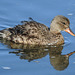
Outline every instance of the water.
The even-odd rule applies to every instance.
[[[58,75],[75,75],[75,70],[74,72],[75,66],[75,54],[73,54],[70,56],[66,55],[68,54],[75,51],[75,37],[72,36],[67,33],[63,32],[62,33],[64,37],[68,37],[64,39],[66,43],[62,48],[62,46],[56,47],[58,48],[50,47],[51,48],[46,47],[45,49],[42,47],[36,47],[36,49],[33,45],[32,47],[28,46],[17,45],[6,41],[1,42],[0,45],[0,74],[3,75],[21,75]],[[40,0],[7,0],[0,0],[0,30],[11,27],[13,27],[18,24],[20,24],[20,21],[27,20],[28,20],[28,17],[32,17],[33,19],[46,25],[49,27],[52,19],[57,15],[63,15],[69,18],[70,20],[70,27],[75,34],[75,31],[75,12],[75,1],[73,0]]]

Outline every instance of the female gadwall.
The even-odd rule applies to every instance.
[[[75,36],[75,34],[73,34],[69,27],[70,21],[69,23],[69,19],[63,16],[59,15],[55,17],[52,21],[50,27],[50,29],[46,26],[43,24],[37,22],[33,20],[29,21],[23,21],[23,25],[17,25],[16,27],[12,28],[8,28],[0,31],[0,37],[1,37],[14,42],[17,43],[28,44],[43,45],[59,45],[64,43],[64,39],[61,33],[59,32],[64,31],[65,31],[69,33],[74,36]]]

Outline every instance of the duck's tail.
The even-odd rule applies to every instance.
[[[0,38],[3,38],[4,37],[4,33],[0,32]]]
[[[10,36],[8,35],[11,35],[10,31],[7,30],[9,29],[3,29],[5,30],[1,30],[0,33],[0,38],[6,38]]]

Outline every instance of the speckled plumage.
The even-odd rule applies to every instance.
[[[30,44],[45,45],[56,45],[63,44],[64,43],[64,39],[60,32],[60,31],[65,29],[69,27],[69,21],[66,17],[62,16],[56,16],[53,20],[51,24],[51,29],[50,29],[46,26],[43,24],[37,22],[33,20],[29,21],[25,21],[25,23],[23,20],[23,25],[17,25],[16,27],[12,28],[8,28],[4,30],[1,30],[0,33],[2,36],[1,37],[6,39],[9,40],[10,40],[16,43]],[[65,20],[66,25],[62,25],[62,22],[64,24],[63,20],[64,22]],[[55,28],[52,27],[56,26],[55,27]]]

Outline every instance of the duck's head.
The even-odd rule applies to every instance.
[[[50,27],[50,31],[53,32],[60,33],[58,32],[65,31],[74,36],[75,36],[75,34],[71,31],[69,26],[70,24],[70,23],[69,19],[63,16],[59,15],[55,17],[54,18],[51,23]]]

